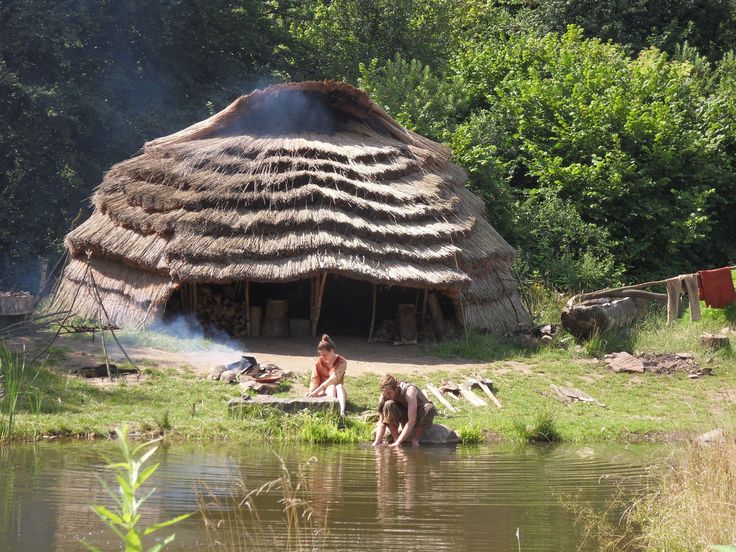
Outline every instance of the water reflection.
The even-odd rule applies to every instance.
[[[231,496],[235,479],[241,479],[246,489],[253,490],[281,475],[281,458],[293,475],[312,457],[317,458],[304,472],[315,517],[330,528],[322,547],[332,550],[418,549],[426,547],[435,550],[514,550],[517,546],[515,532],[519,526],[524,550],[576,550],[584,532],[574,525],[573,515],[560,506],[560,495],[578,495],[580,500],[602,510],[607,497],[622,484],[626,488],[636,487],[647,463],[663,450],[653,447],[507,447],[393,449],[360,447],[333,448],[299,447],[224,447],[177,445],[161,449],[157,459],[162,465],[151,481],[159,490],[148,503],[143,515],[146,524],[198,509],[197,493],[203,490],[225,499]],[[111,504],[94,475],[104,474],[100,452],[115,453],[109,443],[78,444],[19,446],[0,448],[0,550],[19,552],[43,550],[83,550],[77,539],[84,538],[104,550],[117,549],[113,538],[89,509],[89,504]],[[269,549],[283,527],[280,494],[261,497],[255,501],[259,516],[258,529],[266,537],[262,548]],[[208,539],[201,516],[194,516],[176,527],[177,538],[171,550],[207,549]],[[246,507],[237,500],[220,500],[218,506],[233,523],[233,531],[257,532]]]

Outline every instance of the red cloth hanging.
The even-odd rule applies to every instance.
[[[706,305],[713,308],[724,308],[736,302],[736,289],[735,291],[730,267],[725,267],[718,269],[699,271],[699,295],[701,299],[705,301]]]

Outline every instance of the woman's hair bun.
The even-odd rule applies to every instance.
[[[323,334],[321,340],[324,341],[331,341],[330,336],[327,334]]]

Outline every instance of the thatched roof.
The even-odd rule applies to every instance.
[[[508,268],[516,254],[484,218],[484,203],[464,187],[467,178],[463,170],[450,162],[450,150],[400,126],[364,93],[345,83],[308,82],[273,86],[239,98],[220,113],[176,133],[147,143],[140,155],[113,166],[93,196],[94,212],[90,219],[68,235],[65,242],[73,259],[91,258],[107,262],[108,278],[122,277],[122,271],[135,269],[166,288],[185,282],[290,281],[328,272],[377,283],[444,290],[468,290],[468,301],[489,296],[485,287],[498,288],[483,267]]]

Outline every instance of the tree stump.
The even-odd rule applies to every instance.
[[[716,334],[703,334],[700,338],[700,344],[705,347],[713,351],[721,349],[730,347],[730,340],[728,335]]]

